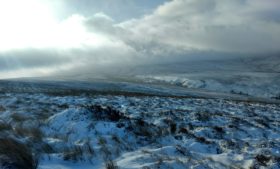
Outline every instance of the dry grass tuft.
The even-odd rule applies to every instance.
[[[9,124],[5,122],[1,121],[0,124],[0,131],[11,130],[12,130],[12,126]]]
[[[115,161],[109,160],[107,161],[106,162],[106,169],[118,169],[119,167],[113,162]]]
[[[75,162],[84,160],[83,159],[83,151],[81,147],[76,145],[74,145],[74,146],[66,148],[63,153],[63,159],[66,161],[73,161]]]
[[[30,149],[23,144],[13,139],[9,138],[0,138],[0,161],[1,165],[0,167],[4,168],[23,169],[36,169],[38,165],[38,160],[34,158]]]
[[[26,137],[30,137],[35,141],[42,141],[42,140],[44,136],[44,135],[40,129],[38,128],[33,127],[31,128],[25,128],[18,126],[17,125],[14,129],[15,134],[19,136]]]
[[[29,118],[21,114],[17,113],[13,113],[13,115],[12,113],[10,117],[16,122],[23,122],[29,119]]]
[[[0,106],[0,112],[2,112],[6,111],[6,108],[1,105]]]

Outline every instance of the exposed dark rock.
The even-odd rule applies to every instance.
[[[92,106],[87,106],[87,109],[92,113],[92,117],[97,120],[103,120],[117,122],[121,120],[122,119],[127,119],[127,117],[122,113],[121,112],[110,107],[105,107],[98,105],[90,105]]]
[[[259,165],[263,166],[267,166],[267,163],[272,159],[270,158],[272,157],[268,156],[262,154],[258,154],[255,158],[255,159],[258,163]]]

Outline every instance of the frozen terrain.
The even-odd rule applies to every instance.
[[[224,73],[216,72],[208,72],[207,74],[199,73],[193,73],[171,74],[162,74],[142,76],[138,76],[138,78],[146,82],[151,83],[155,83],[170,84],[183,87],[190,89],[204,89],[210,91],[237,94],[257,97],[277,99],[280,99],[280,73],[272,73],[250,72],[222,72]]]
[[[222,57],[209,59],[205,58],[201,59],[197,58],[187,59],[179,63],[174,61],[170,63],[149,64],[134,66],[127,66],[120,68],[115,67],[108,72],[83,73],[66,76],[61,76],[49,78],[50,80],[56,79],[70,81],[96,82],[98,76],[99,80],[114,82],[110,86],[114,83],[114,86],[123,87],[127,84],[124,82],[130,82],[134,83],[133,90],[145,89],[142,84],[146,84],[145,88],[150,88],[154,85],[181,87],[182,91],[189,94],[193,91],[203,91],[222,94],[235,94],[244,96],[255,97],[266,99],[276,99],[280,100],[280,58],[277,54],[265,57]],[[131,90],[131,84],[129,90]]]
[[[137,76],[138,80],[150,83],[169,84],[183,87],[189,89],[202,89],[215,92],[231,93],[256,97],[280,99],[280,60],[279,56],[270,56],[272,57],[237,58],[233,59],[215,60],[191,61],[169,65],[160,65],[149,69],[154,69],[153,71],[146,68],[142,70],[146,70]]]
[[[33,157],[33,166],[38,165],[39,169],[111,168],[132,169],[140,168],[144,169],[153,168],[171,169],[190,168],[196,169],[209,168],[271,168],[275,169],[280,168],[280,107],[278,102],[264,102],[259,100],[233,99],[220,97],[210,98],[211,94],[205,97],[194,97],[190,95],[169,95],[170,90],[182,91],[176,88],[158,87],[153,86],[140,92],[134,90],[133,85],[124,85],[125,89],[130,88],[129,93],[124,91],[112,93],[108,89],[104,91],[88,89],[77,91],[60,85],[55,85],[39,83],[30,90],[28,83],[2,82],[0,98],[0,118],[1,142],[8,146],[18,145],[25,146]],[[1,151],[0,164],[5,167],[10,166],[17,167],[11,155]],[[17,142],[4,141],[8,138]],[[20,155],[16,159],[21,159]]]

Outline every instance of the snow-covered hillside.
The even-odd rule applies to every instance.
[[[138,78],[146,82],[151,83],[158,83],[169,84],[173,85],[180,86],[190,89],[203,89],[211,91],[229,93],[265,98],[280,99],[280,73],[272,73],[250,72],[208,72],[206,73],[193,73],[175,74],[171,74],[147,75],[138,76]]]
[[[94,95],[90,96],[82,95],[72,96],[23,93],[0,93],[0,123],[1,137],[7,140],[7,136],[28,148],[33,154],[34,161],[39,158],[39,169],[114,168],[132,169],[141,168],[145,169],[152,168],[174,169],[183,168],[280,168],[280,109],[280,105],[237,101],[227,101],[220,99],[204,99],[146,96]],[[12,157],[8,156],[0,160],[2,166],[7,165],[4,160]],[[5,156],[5,152],[1,152],[1,157]],[[9,166],[15,164],[11,162]]]
[[[141,81],[152,83],[158,83],[169,84],[194,89],[203,89],[211,91],[228,93],[232,93],[257,97],[280,99],[280,75],[279,70],[280,60],[279,56],[272,56],[270,57],[246,57],[240,58],[220,59],[212,60],[190,61],[167,65],[159,65],[148,68],[149,67],[141,68],[142,72],[138,70],[137,79]]]

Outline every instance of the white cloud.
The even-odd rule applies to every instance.
[[[199,1],[191,0],[174,0],[164,4],[155,10],[153,14],[144,17],[140,19],[128,21],[121,24],[121,27],[130,31],[129,40],[135,41],[140,44],[153,42],[154,43],[167,45],[171,47],[180,48],[183,50],[189,50],[210,51],[252,54],[257,54],[271,52],[278,52],[280,48],[280,24],[277,19],[279,15],[280,2],[271,0],[266,1],[254,0],[238,0],[240,1],[225,0],[221,1],[217,0],[203,0]]]
[[[216,54],[221,56],[225,54],[236,55],[256,55],[279,52],[280,46],[280,1],[269,0],[265,1],[261,0],[199,0],[173,0],[165,3],[160,6],[151,13],[137,19],[131,19],[121,23],[118,23],[112,18],[103,13],[99,13],[95,14],[91,17],[86,17],[79,14],[73,15],[64,20],[60,21],[52,20],[50,16],[48,22],[40,25],[36,24],[36,19],[28,19],[29,25],[25,26],[23,30],[20,29],[22,22],[17,22],[19,19],[14,18],[12,27],[18,27],[18,29],[7,29],[12,26],[7,26],[6,32],[2,30],[0,35],[7,38],[0,39],[0,71],[16,71],[28,72],[28,75],[32,75],[33,70],[35,76],[41,72],[45,74],[50,74],[58,72],[91,72],[96,70],[107,69],[114,67],[121,67],[125,68],[126,65],[145,63],[176,62],[201,55],[212,57]]]
[[[26,76],[38,76],[39,73],[46,75],[54,74],[59,72],[76,71],[86,70],[91,71],[97,70],[104,66],[131,62],[131,56],[135,56],[134,49],[127,45],[120,39],[110,36],[103,32],[108,32],[113,29],[113,20],[109,17],[101,13],[96,13],[93,17],[87,18],[78,14],[73,15],[66,19],[48,26],[47,28],[36,30],[39,28],[31,25],[28,26],[28,31],[20,30],[20,23],[14,24],[18,26],[18,31],[8,30],[0,33],[1,34],[5,34],[6,39],[0,39],[0,44],[4,44],[0,48],[0,71],[1,77],[4,77],[3,72],[12,77],[17,76],[22,76],[22,74],[26,74]],[[20,36],[13,36],[18,33],[20,31],[23,31]],[[86,24],[93,25],[91,30]],[[13,71],[16,75],[11,75]]]

